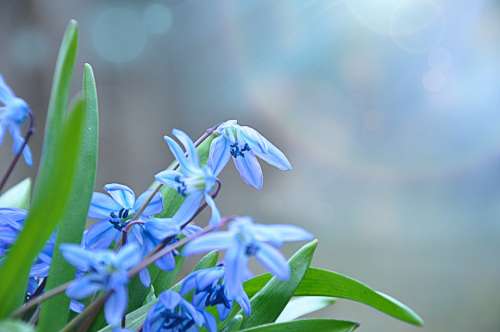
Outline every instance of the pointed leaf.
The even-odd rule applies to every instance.
[[[335,303],[335,299],[330,297],[312,296],[295,297],[288,303],[276,321],[277,323],[291,321],[319,310],[321,310]]]
[[[28,209],[29,207],[31,192],[31,178],[26,178],[26,179],[17,184],[4,193],[0,197],[0,207],[19,208],[24,209]]]
[[[282,331],[291,332],[318,331],[325,332],[350,332],[355,330],[360,325],[357,323],[346,321],[319,319],[313,319],[309,320],[300,320],[288,322],[263,325],[247,329],[241,330],[243,332],[284,332]]]

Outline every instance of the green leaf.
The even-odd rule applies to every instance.
[[[47,282],[46,291],[67,282],[74,278],[75,270],[71,265],[67,263],[59,250],[60,243],[80,243],[85,226],[88,211],[95,183],[98,153],[98,115],[97,92],[92,68],[87,63],[84,68],[83,85],[83,97],[76,102],[73,112],[69,116],[80,116],[76,113],[83,113],[85,131],[83,131],[82,144],[78,157],[76,175],[65,211],[63,222],[59,225],[56,243]],[[66,323],[69,317],[69,298],[62,294],[42,303],[38,328],[39,332],[49,332],[61,329]]]
[[[219,256],[219,252],[214,250],[205,255],[199,260],[195,266],[194,265],[193,271],[214,267],[217,264]]]
[[[26,178],[26,179],[17,184],[0,196],[0,207],[2,207],[28,209],[29,207],[31,191],[31,178]]]
[[[316,331],[327,332],[350,332],[355,330],[360,325],[354,322],[334,320],[322,319],[312,319],[310,320],[300,320],[288,322],[262,325],[240,331],[244,332],[293,332]]]
[[[0,332],[35,332],[35,329],[30,325],[24,322],[20,321],[9,320],[5,320],[0,322]]]
[[[372,307],[395,318],[417,326],[423,325],[423,320],[410,308],[398,301],[387,295],[372,289],[368,286],[354,279],[335,272],[317,268],[310,268],[302,281],[295,291],[295,296],[327,296],[352,300]],[[264,274],[256,277],[245,283],[245,290],[249,296],[259,291],[267,282],[272,277],[268,274]]]
[[[157,276],[153,282],[153,286],[155,290],[155,294],[160,294],[165,290],[170,288],[175,282],[178,274],[182,268],[185,260],[184,256],[179,255],[175,258],[176,264],[174,270],[166,272],[161,270],[157,267],[153,265],[150,270],[159,270],[155,273]]]
[[[239,314],[236,314],[232,319],[231,317],[229,321],[226,325],[222,330],[222,332],[226,332],[239,331],[244,318],[243,315]]]
[[[252,315],[245,317],[242,324],[242,328],[248,328],[259,325],[274,322],[278,317],[294,294],[296,289],[300,283],[309,267],[314,253],[317,246],[317,239],[306,244],[300,249],[290,258],[289,263],[291,274],[289,280],[284,281],[274,277],[270,281],[251,298]]]
[[[294,320],[298,318],[314,312],[325,308],[335,303],[335,299],[330,297],[312,296],[304,296],[292,298],[280,315],[277,319],[276,322],[280,323]]]
[[[77,39],[77,30],[76,21],[71,21],[66,31],[59,54],[56,69],[46,125],[42,157],[35,185],[32,204],[23,229],[0,269],[0,318],[9,314],[14,308],[22,303],[30,269],[32,263],[49,238],[57,224],[62,221],[69,197],[69,193],[74,183],[77,166],[77,157],[80,151],[83,126],[83,113],[65,122],[65,111],[73,65],[76,57]]]

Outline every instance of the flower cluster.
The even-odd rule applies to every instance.
[[[310,240],[313,236],[299,227],[288,225],[269,225],[257,224],[249,217],[223,217],[214,201],[222,183],[218,176],[231,157],[244,182],[259,190],[263,185],[263,175],[257,157],[282,170],[291,170],[291,165],[283,153],[255,130],[231,120],[221,124],[204,137],[212,136],[210,149],[202,160],[196,145],[187,134],[177,129],[173,129],[173,137],[164,137],[165,141],[176,160],[175,166],[155,174],[155,185],[137,197],[132,189],[123,184],[113,183],[103,186],[106,193],[94,192],[88,211],[89,226],[83,235],[81,244],[63,244],[59,247],[64,257],[76,270],[75,278],[65,292],[72,299],[71,308],[80,313],[83,307],[81,300],[99,293],[105,294],[105,319],[116,331],[121,330],[128,303],[128,284],[137,274],[145,287],[150,287],[153,278],[147,265],[154,264],[161,270],[170,271],[176,268],[176,255],[189,256],[215,250],[224,252],[223,259],[215,266],[194,271],[183,279],[179,291],[167,290],[161,293],[145,319],[142,331],[195,331],[202,329],[217,331],[217,321],[226,320],[237,304],[247,316],[251,314],[251,303],[242,285],[252,274],[247,264],[252,257],[276,277],[285,280],[289,278],[290,272],[287,260],[278,250],[285,242]],[[0,257],[4,256],[22,229],[27,212],[23,210],[4,208],[0,210]],[[54,242],[53,236],[32,266],[27,296],[39,295],[43,290],[42,284],[48,273]],[[0,99],[6,106],[0,109],[0,125],[19,129],[22,118],[18,110],[21,103],[0,80]],[[206,229],[191,223],[205,207],[210,207],[211,213]],[[179,206],[171,217],[165,217],[164,212],[172,201],[164,199],[175,197]],[[15,112],[19,117],[11,117]]]

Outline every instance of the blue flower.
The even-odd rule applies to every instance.
[[[171,218],[155,218],[141,219],[131,227],[128,233],[127,242],[134,243],[141,248],[142,256],[145,257],[153,252],[156,247],[162,243],[168,245],[178,241],[180,235],[189,236],[201,230],[200,227],[193,225],[187,225],[181,229],[183,225],[175,219],[177,215]],[[178,253],[175,249],[154,262],[161,270],[170,271],[174,269],[176,264],[175,257]],[[147,287],[150,285],[151,281],[148,269],[143,269],[139,274],[141,282]]]
[[[213,316],[204,311],[200,311],[174,291],[167,290],[160,295],[158,301],[149,312],[143,326],[143,332],[182,332],[189,331],[193,332],[198,331],[200,327],[205,327],[211,332],[217,332],[216,322]]]
[[[182,283],[181,292],[184,295],[194,290],[192,302],[194,306],[200,309],[211,306],[215,306],[219,314],[220,320],[225,320],[233,307],[233,299],[230,298],[226,287],[223,280],[224,274],[224,268],[222,264],[211,268],[198,270],[193,272],[186,277]],[[245,292],[244,292],[235,299],[240,305],[248,316],[251,311],[249,299]]]
[[[94,192],[88,214],[89,218],[98,220],[98,222],[91,226],[84,234],[84,246],[87,248],[97,248],[101,249],[109,247],[113,241],[117,242],[120,238],[122,231],[133,216],[142,206],[152,193],[151,189],[145,192],[136,200],[134,192],[128,187],[124,185],[114,183],[108,184],[104,187],[109,196],[98,192]],[[142,214],[142,217],[148,217],[160,213],[163,209],[162,195],[157,192]]]
[[[22,99],[16,96],[14,93],[6,83],[2,75],[0,75],[0,102],[4,105],[0,107],[0,144],[2,143],[5,132],[9,131],[13,140],[13,150],[14,154],[18,153],[24,143],[24,139],[21,134],[21,126],[28,117],[31,111],[27,103]],[[25,161],[28,165],[32,165],[32,156],[30,148],[26,146],[23,151],[23,156]]]
[[[0,264],[10,248],[13,245],[24,226],[25,219],[27,215],[27,211],[22,209],[12,208],[0,208]],[[27,299],[32,297],[40,286],[43,279],[47,277],[51,262],[53,250],[54,250],[55,234],[53,234],[49,239],[44,247],[35,260],[30,271],[28,285],[26,293]]]
[[[119,326],[126,309],[128,300],[127,287],[129,280],[126,272],[141,261],[141,256],[139,248],[133,244],[127,244],[117,253],[110,250],[96,250],[90,251],[73,244],[61,244],[60,249],[65,259],[79,271],[76,278],[70,285],[66,291],[66,293],[71,299],[80,300],[101,291],[110,291],[111,293],[106,301],[104,309],[106,321],[113,326]]]
[[[291,170],[292,166],[286,157],[281,151],[258,132],[251,127],[238,125],[236,120],[230,120],[221,124],[215,131],[221,136],[216,137],[211,144],[208,163],[216,175],[220,173],[231,157],[243,181],[249,185],[257,189],[261,189],[263,185],[263,176],[261,167],[256,157],[258,157],[281,170]]]
[[[228,230],[209,233],[191,241],[184,247],[184,254],[189,255],[207,252],[213,250],[226,250],[224,258],[225,273],[224,280],[230,298],[236,299],[244,294],[242,283],[251,276],[248,266],[248,259],[252,256],[270,272],[279,278],[285,280],[289,278],[290,271],[287,261],[276,248],[280,247],[284,242],[308,240],[313,239],[312,235],[301,228],[291,225],[267,225],[255,224],[250,217],[239,217],[230,223]]]
[[[217,224],[220,220],[220,215],[215,203],[210,194],[216,183],[217,179],[210,167],[206,166],[201,166],[196,148],[192,140],[182,131],[174,129],[173,133],[185,147],[186,153],[171,137],[165,136],[165,140],[179,163],[179,170],[165,170],[159,173],[155,176],[156,180],[176,190],[185,199],[180,209],[184,214],[178,214],[178,220],[188,221],[195,213],[204,199],[213,212],[210,220],[210,224]]]

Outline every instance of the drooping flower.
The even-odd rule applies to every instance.
[[[111,250],[87,250],[78,245],[70,244],[63,244],[59,247],[65,259],[79,271],[76,278],[70,285],[66,291],[66,293],[71,299],[80,300],[101,291],[109,291],[111,292],[105,303],[104,311],[106,320],[111,326],[119,326],[126,309],[128,301],[127,286],[129,279],[126,272],[141,261],[141,256],[139,248],[133,244],[128,244],[122,247],[120,251],[116,253]]]
[[[180,293],[184,295],[194,290],[192,301],[193,305],[199,309],[203,309],[211,306],[215,306],[218,312],[220,320],[225,320],[233,307],[233,300],[229,295],[224,282],[224,268],[222,263],[217,266],[195,271],[188,275],[183,281]],[[250,302],[247,294],[244,292],[235,298],[247,315],[249,315],[251,311]]]
[[[261,189],[263,185],[263,176],[261,167],[256,157],[258,157],[281,170],[291,170],[292,166],[282,151],[281,151],[258,132],[251,127],[238,125],[236,120],[230,120],[221,124],[215,131],[221,136],[216,137],[211,144],[208,163],[216,175],[220,173],[231,157],[243,181],[249,185],[257,189]]]
[[[207,328],[210,332],[217,332],[216,321],[212,315],[205,311],[199,310],[183,298],[177,293],[168,289],[160,295],[157,303],[150,310],[144,323],[143,332],[182,332],[189,331],[194,332],[199,331],[199,328],[203,327]]]
[[[287,261],[277,249],[285,242],[309,240],[314,237],[302,228],[292,225],[269,225],[255,224],[250,217],[238,217],[230,223],[227,231],[220,231],[209,233],[187,243],[184,249],[184,254],[189,255],[207,252],[213,250],[226,250],[224,258],[225,273],[224,280],[230,298],[236,299],[244,293],[242,283],[251,276],[248,266],[248,258],[255,257],[257,261],[278,278],[285,280],[289,278],[290,271]]]
[[[27,214],[26,210],[14,208],[0,208],[0,266],[6,254],[16,240],[20,232],[22,231]],[[48,272],[50,267],[55,241],[55,233],[49,239],[35,260],[30,271],[28,285],[26,293],[26,298],[28,299],[32,297],[40,286],[44,278],[48,277]]]
[[[186,214],[182,215],[178,215],[178,219],[188,221],[195,213],[204,199],[213,212],[210,221],[211,225],[217,224],[220,220],[220,214],[210,193],[216,185],[217,179],[210,167],[201,165],[196,148],[192,140],[182,131],[174,129],[173,133],[185,147],[186,152],[183,151],[179,144],[166,135],[164,138],[170,149],[179,163],[179,170],[165,170],[159,173],[155,176],[156,180],[176,190],[179,194],[185,198],[180,210]]]
[[[169,245],[178,241],[180,235],[189,236],[201,230],[201,228],[195,225],[183,225],[177,219],[177,214],[170,218],[144,218],[132,225],[128,232],[127,242],[134,243],[141,249],[143,257],[151,254],[156,247],[161,244]],[[170,271],[174,269],[176,264],[175,258],[178,254],[177,250],[173,250],[154,262],[161,270]],[[148,269],[144,269],[139,274],[141,282],[147,287],[151,281]]]
[[[143,205],[152,193],[150,189],[140,195],[137,200],[134,191],[125,185],[113,183],[105,185],[105,189],[109,196],[99,192],[94,192],[89,210],[88,217],[99,221],[87,230],[84,235],[84,246],[87,248],[96,248],[101,249],[109,247],[113,241],[117,242],[120,238],[122,231],[133,216]],[[144,218],[160,213],[163,209],[162,195],[157,192],[142,214]]]
[[[27,103],[22,99],[16,96],[9,86],[6,83],[2,75],[0,75],[0,102],[4,105],[0,107],[0,145],[7,130],[10,134],[13,140],[13,145],[12,147],[14,155],[19,152],[24,142],[24,138],[21,134],[21,126],[26,120],[31,112],[31,111]],[[32,156],[30,148],[26,146],[23,151],[23,156],[26,163],[31,166],[32,164]]]

